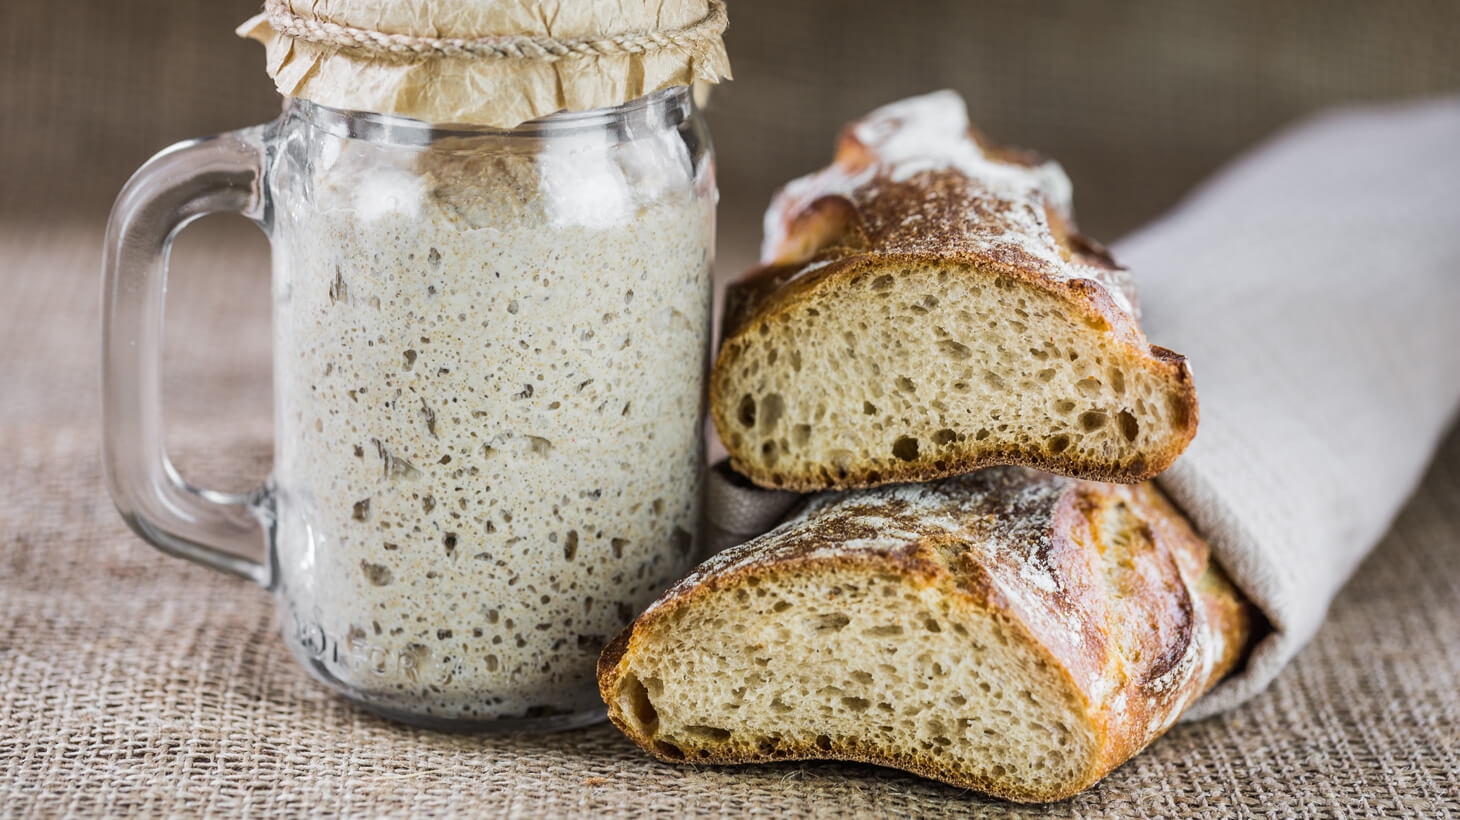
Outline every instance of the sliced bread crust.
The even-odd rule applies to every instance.
[[[761,486],[805,491],[947,477],[988,465],[1021,464],[1083,478],[1134,483],[1169,467],[1195,434],[1198,420],[1196,393],[1183,356],[1148,344],[1137,323],[1138,307],[1131,277],[1101,247],[1075,230],[1068,181],[1057,165],[1024,152],[994,147],[968,126],[961,99],[946,92],[890,105],[846,129],[832,167],[788,184],[768,210],[763,263],[728,291],[722,344],[710,378],[710,411],[735,467]]]
[[[664,595],[609,645],[599,661],[599,683],[612,722],[654,756],[670,762],[737,763],[817,758],[882,764],[1018,801],[1056,801],[1087,788],[1166,730],[1187,707],[1235,666],[1247,646],[1253,615],[1181,515],[1149,484],[1130,486],[1089,483],[1010,466],[923,485],[904,485],[818,498],[773,532],[714,557]]]

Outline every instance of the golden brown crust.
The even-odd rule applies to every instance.
[[[839,496],[819,496],[778,530],[713,558],[667,593],[609,645],[599,661],[599,684],[614,724],[653,755],[669,762],[741,763],[801,759],[837,759],[886,765],[1019,801],[1059,800],[1090,786],[1166,730],[1185,709],[1240,662],[1253,627],[1250,609],[1212,561],[1207,546],[1153,485],[1123,486],[1073,480],[1016,468],[1000,468],[922,486],[894,487]],[[996,618],[1062,676],[1095,733],[1095,749],[1079,775],[1057,789],[1033,790],[1018,780],[972,777],[934,755],[893,755],[862,737],[788,738],[763,748],[685,748],[661,742],[624,715],[616,690],[634,658],[647,655],[686,610],[721,605],[717,593],[772,578],[812,578],[817,572],[849,568],[871,574],[893,574],[920,588],[934,590],[970,616]],[[785,646],[779,651],[794,655],[799,647]]]
[[[1118,293],[1135,320],[1134,283],[1100,243],[1079,233],[1068,192],[1051,189],[1068,183],[1058,166],[1025,149],[996,146],[970,125],[967,130],[993,168],[1002,165],[1024,169],[1031,177],[1042,173],[1050,179],[1026,188],[1002,186],[958,166],[929,167],[907,174],[889,164],[876,147],[863,144],[853,135],[861,122],[844,130],[832,165],[825,171],[804,179],[813,181],[810,191],[796,197],[793,183],[776,196],[766,219],[777,228],[768,240],[761,262],[770,266],[794,266],[862,254],[876,256],[910,254],[925,257],[970,257],[1038,275],[1040,282],[1085,278]]]
[[[946,477],[986,466],[1017,464],[1094,480],[1133,482],[1149,479],[1167,468],[1194,437],[1199,417],[1196,392],[1184,357],[1148,344],[1137,323],[1139,308],[1132,280],[1100,244],[1078,233],[1063,173],[1031,152],[999,147],[970,127],[969,133],[984,155],[973,170],[957,163],[906,163],[879,152],[897,151],[875,142],[918,118],[937,120],[947,113],[876,114],[847,128],[840,137],[834,163],[824,171],[791,183],[775,199],[767,216],[768,235],[762,264],[727,289],[721,346],[711,376],[710,403],[713,419],[731,454],[733,466],[762,487],[791,490],[848,489]],[[741,356],[821,300],[868,277],[932,267],[991,282],[1016,283],[1057,297],[1069,319],[1106,335],[1124,358],[1122,365],[1150,373],[1169,389],[1172,429],[1123,464],[1047,452],[1035,442],[1003,448],[967,443],[960,451],[903,462],[853,464],[844,475],[827,475],[810,467],[777,470],[761,463],[757,453],[737,448],[730,423],[737,395],[729,388]],[[1003,166],[1018,168],[1021,181],[1005,183]]]

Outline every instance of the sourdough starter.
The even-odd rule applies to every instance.
[[[533,155],[469,155],[434,149],[402,165],[383,167],[378,156],[351,158],[355,143],[327,149],[316,159],[310,204],[280,216],[276,277],[277,503],[276,565],[285,635],[309,668],[382,711],[457,720],[572,715],[601,707],[593,680],[596,655],[612,636],[691,564],[698,530],[703,375],[706,366],[713,197],[702,194],[707,182],[661,142],[643,148],[561,150]]]

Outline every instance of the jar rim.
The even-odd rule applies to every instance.
[[[640,97],[618,106],[573,112],[558,112],[509,128],[457,123],[434,123],[393,114],[336,108],[298,97],[286,97],[283,117],[297,117],[335,136],[401,144],[425,144],[438,139],[467,137],[528,138],[554,137],[620,126],[634,119],[657,119],[662,112],[665,125],[674,126],[691,116],[694,109],[693,95],[689,86],[672,86]]]

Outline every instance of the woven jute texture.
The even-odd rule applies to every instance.
[[[826,763],[740,769],[674,768],[651,762],[608,726],[544,737],[467,738],[401,728],[354,710],[307,679],[278,641],[271,603],[262,591],[158,554],[125,530],[101,487],[96,389],[100,210],[148,154],[178,139],[264,121],[279,110],[255,46],[233,37],[232,25],[260,8],[259,0],[80,2],[58,11],[45,3],[0,3],[0,495],[0,815],[552,815],[991,816],[1027,811],[887,770]],[[990,134],[1058,156],[1076,179],[1082,224],[1104,240],[1147,220],[1235,151],[1300,113],[1340,101],[1455,89],[1460,5],[1434,0],[1374,4],[1244,1],[1231,3],[1019,4],[736,0],[728,40],[739,79],[718,91],[711,108],[724,191],[721,266],[730,274],[752,259],[760,213],[773,186],[823,163],[840,123],[892,98],[945,85],[961,90]],[[1410,507],[1336,602],[1322,632],[1266,693],[1227,716],[1177,728],[1088,793],[1047,810],[1050,816],[1460,817],[1460,434],[1453,433]],[[267,474],[270,436],[266,252],[256,232],[214,229],[206,220],[179,240],[168,312],[170,450],[184,475],[207,486],[243,490]]]
[[[283,649],[265,592],[154,552],[125,529],[101,486],[96,391],[98,222],[22,223],[0,223],[0,605],[0,814],[23,816],[168,814],[631,816],[751,815],[794,817],[999,815],[1029,811],[889,770],[817,762],[752,768],[683,768],[655,763],[607,726],[548,736],[486,737],[455,736],[401,727],[360,712],[310,681]],[[1460,434],[1452,434],[1412,503],[1340,597],[1318,637],[1264,694],[1224,717],[1178,727],[1089,792],[1046,810],[1050,816],[1460,817]],[[182,472],[199,483],[238,490],[266,475],[270,444],[266,249],[253,229],[203,223],[179,240],[169,295],[168,403],[171,450]]]

